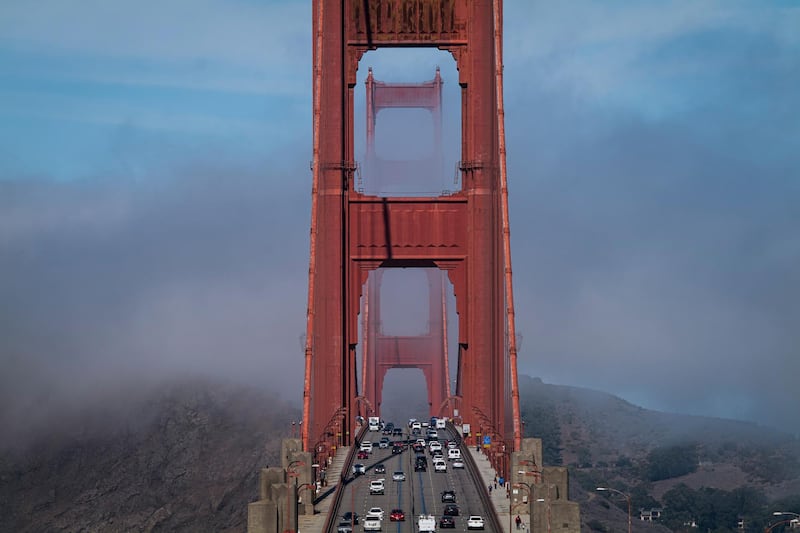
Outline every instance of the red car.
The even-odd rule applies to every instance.
[[[390,514],[390,521],[403,521],[405,520],[405,516],[404,512],[400,509],[393,509]]]
[[[367,459],[369,458],[369,454],[365,451],[359,451],[357,455],[357,458],[360,459]]]

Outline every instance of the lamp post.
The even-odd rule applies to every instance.
[[[628,510],[628,533],[631,533],[632,528],[631,517],[631,496],[623,492],[613,488],[607,487],[597,487],[596,490],[599,491],[610,491],[621,495],[627,500]]]
[[[517,482],[512,485],[512,488],[522,488],[522,487],[526,488],[527,494],[527,501],[530,505],[531,496],[533,491],[532,487],[528,483],[522,482]],[[513,514],[514,504],[512,503],[509,508],[509,530],[511,530],[512,519],[511,516]],[[529,510],[529,515],[531,514]],[[516,504],[517,506],[520,504]]]
[[[774,512],[773,513],[774,516],[783,516],[788,515],[794,517],[777,522],[776,523],[765,528],[765,533],[771,532],[773,528],[783,524],[787,523],[791,524],[800,519],[800,514],[792,512],[782,511]]]
[[[295,492],[295,501],[294,522],[295,528],[299,530],[299,507],[300,499],[299,495],[303,490],[310,489],[312,490],[312,494],[315,494],[316,485],[311,483],[304,483],[301,485],[296,487]],[[313,496],[312,498],[312,504],[313,502]]]
[[[786,519],[775,523],[765,528],[765,533],[769,533],[776,527],[780,525],[790,523],[794,521],[796,519]]]
[[[305,466],[304,462],[300,460],[294,460],[289,463],[286,468],[287,475],[286,486],[286,499],[287,503],[284,527],[284,533],[293,533],[296,529],[296,521],[292,524],[290,514],[291,513],[290,504],[291,499],[295,499],[295,516],[297,511],[297,502],[296,498],[297,492],[297,481],[298,473],[293,469],[297,466]],[[290,498],[289,477],[293,477],[295,481],[295,487],[294,495]],[[295,529],[292,529],[292,525],[294,525]]]

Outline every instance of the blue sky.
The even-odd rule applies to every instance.
[[[21,391],[42,387],[53,402],[83,397],[76,392],[84,383],[194,371],[247,380],[255,376],[299,400],[302,368],[298,339],[304,329],[311,146],[311,1],[222,0],[126,1],[7,0],[0,4],[0,280],[4,375],[21,390],[6,387],[19,413],[42,398]],[[800,113],[797,98],[800,75],[800,5],[789,1],[505,1],[505,89],[518,328],[524,337],[520,370],[551,382],[603,389],[649,408],[752,420],[779,426],[799,420],[800,250]],[[423,81],[442,66],[447,103],[458,97],[447,54],[380,51],[365,59],[385,81]]]

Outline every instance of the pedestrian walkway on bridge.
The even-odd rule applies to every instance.
[[[315,513],[312,515],[303,515],[298,517],[298,533],[318,533],[323,531],[334,496],[335,491],[341,478],[343,466],[351,449],[350,447],[339,447],[336,451],[336,453],[327,469],[326,478],[330,484],[323,488],[317,496],[322,498],[315,504]]]
[[[497,473],[494,469],[489,460],[484,454],[472,447],[467,447],[480,473],[483,485],[487,489],[491,486],[490,498],[505,533],[511,533],[513,527],[516,532],[516,527],[513,523],[514,517],[511,517],[509,511],[510,504],[509,489],[495,482],[499,479]],[[518,531],[522,532],[529,533],[530,529],[527,519],[523,520]]]

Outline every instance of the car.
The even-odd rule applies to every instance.
[[[406,480],[406,476],[404,472],[400,471],[395,471],[392,475],[392,480],[395,481],[404,481]]]
[[[446,462],[442,461],[435,461],[434,464],[434,471],[437,472],[441,472],[446,473],[447,469],[447,467]]]
[[[366,473],[366,468],[364,464],[360,463],[355,463],[352,468],[353,474],[354,476],[363,475]]]
[[[420,515],[418,518],[418,530],[420,533],[427,532],[435,532],[436,526],[436,522],[435,518],[431,515]]]
[[[401,509],[393,509],[390,513],[390,521],[405,521],[405,514],[403,510]]]
[[[455,528],[455,520],[452,516],[448,516],[446,515],[441,517],[439,524],[440,528],[444,529],[445,528]]]
[[[454,504],[447,504],[444,508],[443,514],[445,515],[452,516],[458,516],[460,511],[458,506]]]
[[[437,441],[431,441],[429,444],[429,450],[432,452],[438,451],[442,452],[442,444]]]
[[[467,530],[484,530],[484,521],[482,517],[477,515],[470,515],[467,521]]]
[[[374,473],[381,474],[386,472],[386,468],[384,464],[380,463],[374,466]]]
[[[370,517],[364,519],[363,526],[363,531],[381,531],[381,520],[375,517]]]
[[[444,503],[455,503],[456,501],[456,495],[454,490],[446,490],[441,493],[441,502]]]
[[[347,522],[349,524],[359,524],[359,516],[356,512],[348,511],[342,515],[342,520],[343,522]]]
[[[374,480],[370,481],[369,490],[370,495],[378,494],[383,495],[385,492],[385,485],[383,479]]]
[[[337,533],[352,533],[353,531],[353,527],[350,522],[346,521],[340,521],[338,525],[337,526]]]
[[[402,446],[394,445],[392,448],[392,454],[398,454],[403,452],[403,448]]]
[[[384,516],[384,512],[382,508],[378,507],[371,507],[368,511],[366,515],[366,518],[378,518],[379,520],[383,520]]]
[[[360,450],[357,454],[357,459],[367,459],[369,458],[369,454],[368,452],[364,450]]]
[[[392,431],[392,435],[395,436],[401,436],[402,434],[402,429],[398,427],[395,427]]]
[[[454,441],[449,441],[446,443],[446,447],[449,449],[454,449],[458,447],[458,444]]]
[[[464,469],[465,467],[463,460],[459,459],[452,461],[452,467],[455,469]]]
[[[416,462],[414,467],[414,471],[417,472],[422,472],[427,471],[427,464],[423,462]]]
[[[359,450],[361,451],[365,451],[371,454],[373,450],[371,441],[365,440],[360,445]]]

